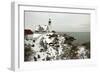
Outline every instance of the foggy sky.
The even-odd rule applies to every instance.
[[[51,22],[52,27],[52,30],[54,30],[58,32],[90,32],[90,15],[88,14],[79,14],[65,13],[55,13],[41,12],[32,12],[34,11],[29,12],[31,11],[27,12],[29,11],[25,12],[25,22],[24,20],[25,24],[25,29],[32,29],[34,32],[34,27],[37,25],[48,25],[48,21],[50,17],[51,19],[52,24]]]

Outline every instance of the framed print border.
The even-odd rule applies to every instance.
[[[66,7],[60,6],[48,6],[38,5],[34,5],[31,3],[25,3],[17,2],[13,2],[11,5],[11,31],[12,29],[11,34],[11,39],[12,37],[11,45],[12,43],[11,48],[11,69],[15,71],[23,70],[38,69],[44,69],[48,67],[50,68],[61,67],[65,67],[72,66],[70,67],[76,66],[74,67],[79,66],[89,66],[94,65],[92,66],[96,65],[96,51],[97,47],[95,45],[95,35],[94,37],[96,30],[96,25],[95,27],[96,21],[96,7],[82,6],[71,5],[69,6],[66,5]],[[64,13],[68,13],[85,14],[90,14],[91,16],[91,20],[90,18],[91,24],[91,31],[90,29],[91,33],[91,59],[81,60],[70,60],[58,61],[42,62],[24,62],[24,18],[25,14],[24,16],[24,11],[34,11],[47,12]]]

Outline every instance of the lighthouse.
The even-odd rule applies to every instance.
[[[52,31],[51,20],[49,17],[48,26],[48,32],[51,32]]]

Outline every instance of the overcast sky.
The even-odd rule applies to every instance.
[[[47,25],[48,23],[49,18],[51,18],[52,24],[51,22],[52,28],[52,29],[58,32],[90,32],[90,15],[88,14],[79,14],[65,13],[54,13],[42,12],[38,12],[29,11],[25,12],[25,29],[30,29],[34,30],[34,26],[39,25]]]

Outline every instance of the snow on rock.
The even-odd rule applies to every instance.
[[[87,49],[86,51],[85,46],[78,46],[78,51],[77,52],[78,54],[77,55],[80,59],[85,58],[87,58],[86,53],[87,53]]]
[[[33,33],[33,38],[37,38],[42,34],[35,33],[34,35]]]
[[[33,36],[33,40],[29,40],[27,42],[25,39],[25,43],[28,44],[33,45],[31,47],[33,51],[32,57],[32,61],[45,61],[52,60],[67,59],[72,59],[72,56],[70,55],[70,51],[71,49],[73,51],[72,46],[74,45],[69,45],[66,43],[65,42],[65,37],[61,35],[59,35],[56,33],[57,34],[50,32],[48,33],[40,33],[42,34],[38,33],[34,33]],[[77,55],[76,55],[79,59],[89,58],[86,56],[87,51],[85,47],[83,46],[79,46],[75,48],[77,49],[79,50],[77,50],[71,53],[73,54],[71,55],[75,56],[75,55],[74,55],[76,51]],[[35,40],[34,42],[32,41]]]

